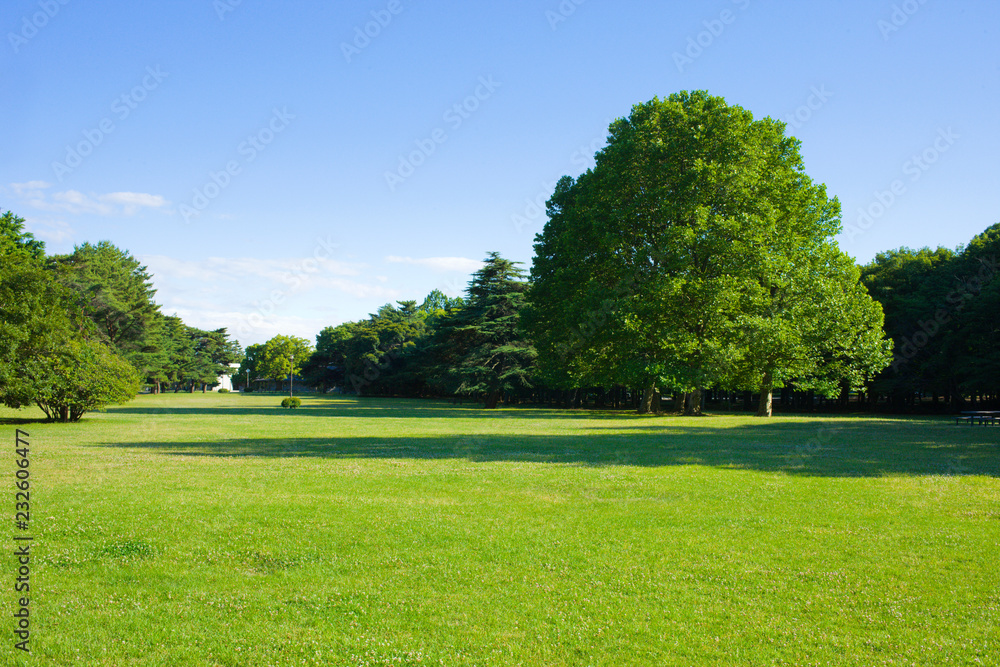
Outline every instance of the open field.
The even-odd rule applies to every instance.
[[[16,426],[31,433],[32,657],[20,663],[44,665],[522,665],[998,664],[1000,654],[1000,428],[957,426],[949,419],[723,416],[692,418],[520,409],[489,412],[437,402],[307,397],[298,411],[280,410],[275,395],[150,395],[73,425],[21,422],[35,413],[0,410],[0,433],[12,451]],[[3,567],[5,609],[13,608],[13,557]],[[3,658],[16,664],[10,631],[4,630]],[[4,475],[11,481],[15,469],[11,452]],[[12,480],[7,512],[14,515]]]

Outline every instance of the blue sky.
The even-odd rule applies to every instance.
[[[628,114],[633,104],[682,90],[705,89],[755,113],[789,121],[789,133],[801,139],[807,172],[843,202],[845,230],[840,246],[863,263],[896,246],[958,246],[1000,219],[997,157],[1000,153],[1000,4],[993,0],[648,2],[593,0],[516,0],[504,3],[392,0],[334,3],[316,1],[184,0],[162,3],[5,0],[2,11],[0,206],[23,216],[53,254],[85,241],[111,240],[149,265],[163,310],[201,328],[227,327],[245,346],[284,332],[312,339],[322,327],[364,317],[387,301],[421,298],[434,288],[458,295],[484,255],[493,249],[530,267],[533,237],[544,225],[542,210],[557,178],[585,171],[613,119]]]

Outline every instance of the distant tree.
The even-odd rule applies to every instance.
[[[262,360],[265,348],[264,344],[253,344],[246,347],[240,366],[236,373],[237,378],[245,383],[249,382],[244,389],[247,391],[253,391],[253,383],[262,378]]]
[[[419,306],[412,300],[386,304],[366,319],[324,328],[317,337],[316,350],[302,371],[308,381],[317,386],[329,387],[338,386],[349,388],[358,394],[419,396],[444,391],[433,338],[434,331],[464,302],[461,297],[449,297],[439,290],[433,290]]]
[[[420,380],[412,372],[412,358],[426,334],[426,321],[428,314],[417,307],[415,301],[399,301],[396,306],[387,303],[366,320],[354,323],[350,335],[341,345],[346,367],[345,371],[347,382],[356,393],[372,395],[399,394],[413,395],[419,391]]]
[[[463,303],[462,297],[449,297],[438,289],[433,289],[425,298],[419,309],[424,312],[429,314],[433,314],[440,311],[449,311],[460,307]]]
[[[447,343],[456,351],[450,373],[457,383],[456,392],[483,397],[486,409],[495,409],[505,393],[532,388],[531,376],[536,352],[519,327],[521,313],[525,306],[525,296],[529,285],[523,280],[524,272],[513,262],[503,258],[496,252],[490,252],[485,259],[484,266],[474,273],[466,291],[467,295],[463,306],[448,320],[443,329]]]
[[[1000,392],[1000,351],[1000,280],[997,275],[1000,270],[1000,224],[989,227],[956,252],[945,248],[913,250],[905,247],[881,253],[861,271],[866,285],[885,310],[886,330],[896,343],[891,365],[872,384],[872,391],[886,395],[895,408],[911,408],[922,395],[930,395],[936,403],[941,396],[948,398],[954,410],[959,410],[968,396],[997,396]]]
[[[349,322],[336,326],[327,326],[316,336],[316,348],[307,363],[303,365],[302,372],[304,378],[309,384],[325,389],[339,386],[343,387],[346,383],[346,372],[347,358],[345,352],[347,342],[354,336],[359,325],[353,322]]]
[[[280,383],[284,379],[291,381],[291,377],[299,372],[308,359],[312,352],[312,348],[307,340],[293,336],[277,335],[266,342],[259,361],[261,374]]]
[[[926,248],[915,250],[904,247],[879,253],[873,261],[861,268],[862,279],[869,292],[882,306],[885,316],[884,328],[894,342],[893,358],[890,364],[871,384],[869,391],[889,397],[893,404],[903,407],[917,391],[940,395],[960,393],[961,376],[958,370],[961,352],[949,343],[955,324],[954,304],[948,304],[948,295],[951,290],[955,265],[955,251],[941,247],[933,250]],[[921,322],[932,329],[933,337],[921,328]],[[944,314],[939,323],[934,314],[943,310]],[[915,335],[921,345],[918,350],[912,342]]]
[[[243,354],[238,342],[230,340],[226,328],[207,331],[188,326],[185,333],[191,340],[192,359],[187,376],[191,383],[190,392],[200,383],[203,393],[209,385],[215,384],[220,376],[232,372],[229,364],[239,362],[242,358]]]
[[[946,305],[950,295],[954,307],[965,306],[957,313],[955,334],[951,343],[961,355],[956,371],[962,376],[961,389],[968,394],[992,395],[1000,398],[1000,222],[973,238],[956,259],[955,275],[952,279],[952,289],[946,297]]]

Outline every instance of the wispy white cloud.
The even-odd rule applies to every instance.
[[[457,271],[469,273],[476,271],[482,267],[482,261],[459,257],[440,257],[418,258],[394,256],[386,256],[385,261],[389,263],[397,263],[414,265],[426,267],[438,272]]]
[[[277,334],[297,336],[313,342],[317,332],[334,323],[328,318],[303,317],[284,314],[270,314],[264,317],[255,311],[229,311],[192,307],[163,308],[166,313],[180,317],[186,324],[205,330],[224,328],[244,345],[263,343]]]
[[[400,298],[400,292],[374,278],[369,282],[359,277],[365,266],[326,259],[274,259],[213,257],[197,260],[183,260],[160,255],[141,255],[136,258],[147,266],[157,290],[156,297],[164,313],[179,315],[187,324],[205,329],[225,327],[244,344],[262,342],[279,333],[299,335],[309,339],[323,328],[343,321],[341,313],[345,303],[366,300],[392,301]]]
[[[24,197],[29,197],[33,198],[41,193],[42,190],[49,188],[51,184],[44,181],[37,180],[24,183],[11,183],[10,186],[16,195]]]
[[[76,190],[49,192],[53,185],[44,181],[30,181],[23,183],[11,183],[9,187],[19,197],[26,200],[27,204],[38,210],[76,215],[82,214],[121,215],[131,216],[143,209],[158,209],[165,210],[170,202],[160,195],[130,192],[115,192],[104,194],[85,194]]]
[[[289,258],[267,259],[245,257],[237,258],[211,257],[199,260],[183,260],[160,255],[145,255],[140,259],[155,272],[166,277],[221,281],[244,284],[247,279],[256,279],[271,282],[277,285],[294,288],[309,283],[319,286],[337,276],[359,276],[364,265],[347,263],[327,258],[311,258],[301,259]]]
[[[163,196],[144,193],[122,192],[115,192],[97,197],[101,202],[121,205],[125,215],[132,215],[141,208],[165,208],[169,203]]]

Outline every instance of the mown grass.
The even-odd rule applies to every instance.
[[[1,653],[12,662],[44,665],[522,665],[998,664],[1000,654],[1000,429],[960,426],[947,419],[780,417],[763,421],[740,415],[691,418],[523,409],[490,412],[438,402],[308,397],[297,411],[282,410],[274,395],[150,395],[73,425],[21,422],[34,413],[0,412],[0,435],[12,450],[15,426],[31,433],[33,567],[32,576],[32,657],[16,656],[10,633]],[[6,560],[5,609],[13,609],[13,557]]]

